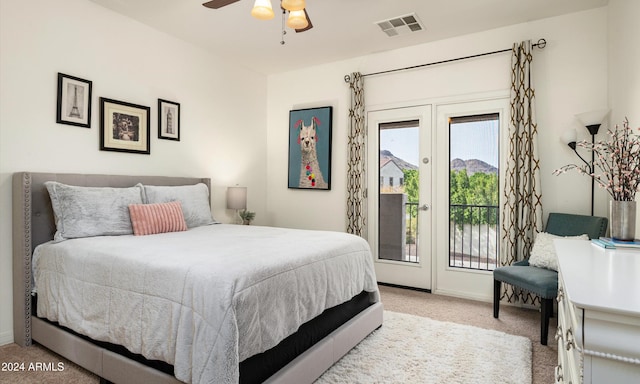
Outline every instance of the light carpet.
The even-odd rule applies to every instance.
[[[383,326],[372,333],[320,377],[314,384],[357,383],[504,383],[522,384],[531,383],[532,377],[532,347],[530,339],[524,337],[511,335],[502,332],[448,322],[442,322],[422,317],[388,311],[384,311]]]

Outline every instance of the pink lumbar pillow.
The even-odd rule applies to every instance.
[[[128,206],[134,235],[146,235],[170,232],[186,231],[187,227],[180,202],[176,201],[171,202],[148,204],[132,204]]]

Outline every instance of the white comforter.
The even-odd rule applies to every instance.
[[[269,349],[297,330],[299,326],[329,308],[344,302],[364,290],[372,293],[372,301],[379,300],[372,260],[367,242],[359,237],[338,232],[297,230],[266,227],[217,224],[191,229],[185,232],[146,236],[111,236],[76,239],[40,245],[34,252],[34,277],[38,295],[38,315],[59,323],[91,338],[123,345],[132,352],[174,365],[176,379],[196,383],[234,383],[238,381],[238,363],[246,358]]]

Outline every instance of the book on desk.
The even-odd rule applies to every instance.
[[[591,239],[592,243],[606,249],[614,249],[618,248],[625,249],[640,249],[640,239],[635,239],[631,241],[626,241],[618,240],[607,237],[601,237],[597,239]]]

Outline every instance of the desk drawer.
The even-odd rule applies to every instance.
[[[558,342],[558,368],[556,370],[556,382],[577,384],[582,383],[582,369],[583,365],[582,346],[582,330],[581,326],[576,315],[576,310],[566,295],[562,282],[561,275],[559,275],[559,284],[557,301],[558,303],[558,327],[556,335],[556,339]]]

